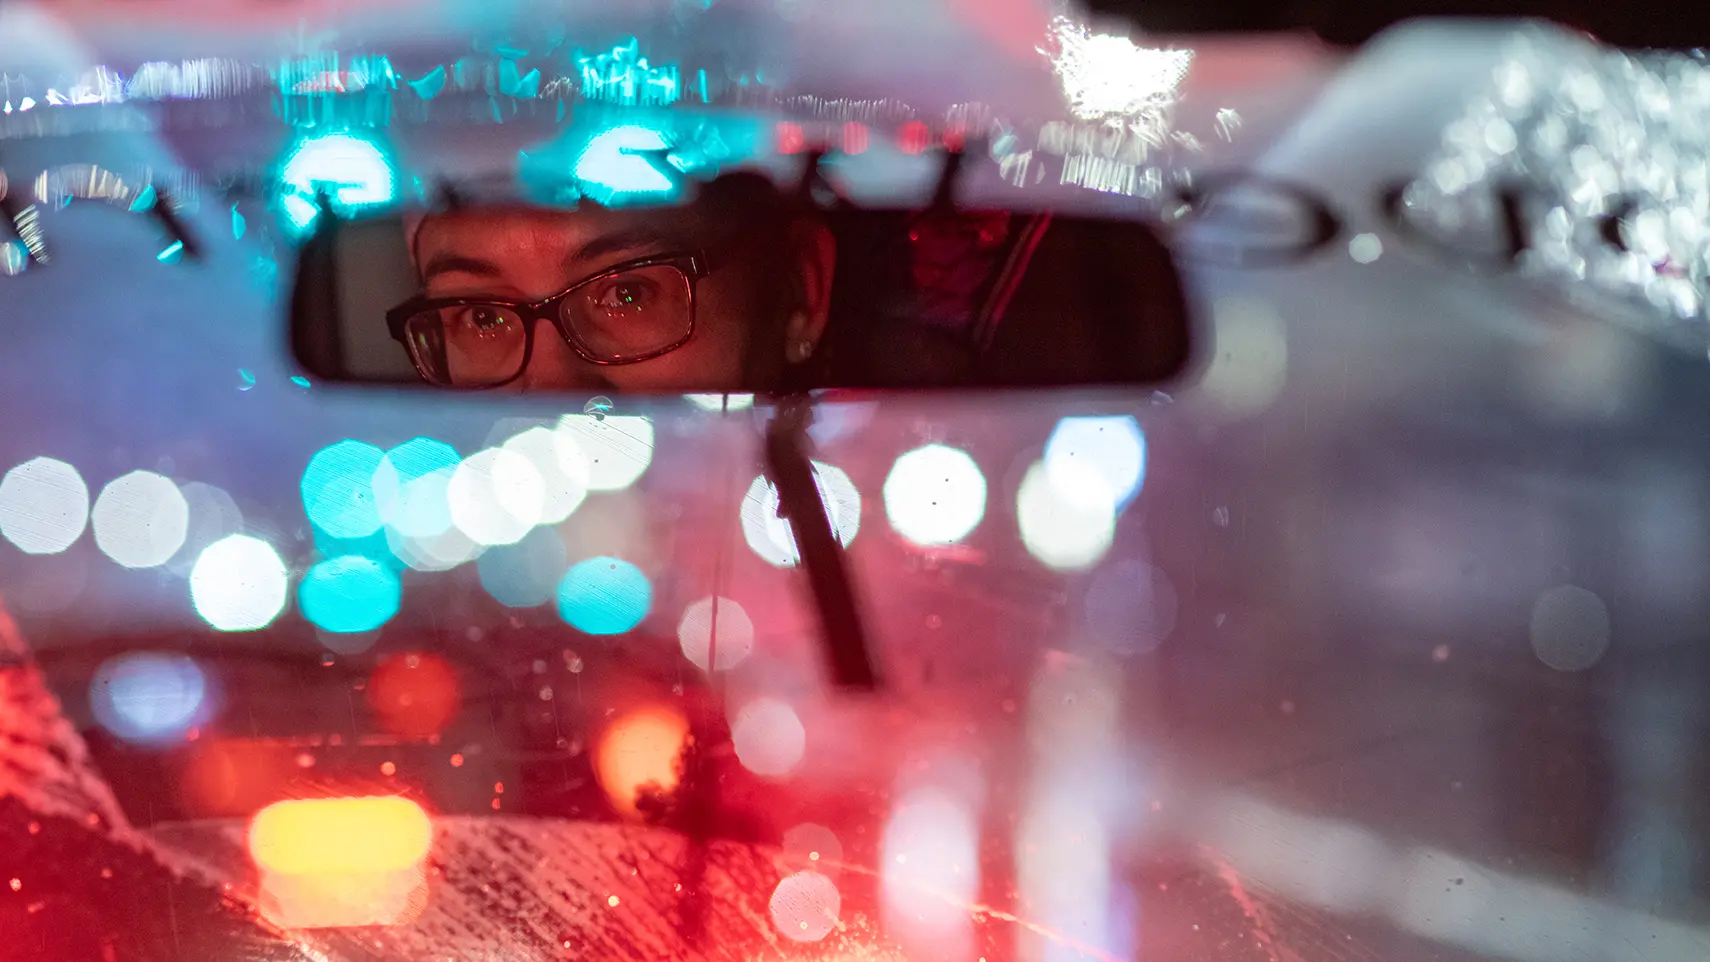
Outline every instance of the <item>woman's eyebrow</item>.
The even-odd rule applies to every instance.
[[[660,249],[673,246],[685,246],[684,240],[654,226],[637,225],[630,227],[617,229],[609,233],[593,238],[571,254],[567,260],[571,264],[580,265],[592,260],[604,258],[617,253],[635,251],[649,248]]]
[[[442,274],[462,273],[484,278],[496,278],[502,275],[502,268],[496,263],[468,256],[448,253],[439,253],[430,257],[421,269],[421,277],[424,282]]]

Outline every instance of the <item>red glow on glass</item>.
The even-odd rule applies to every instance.
[[[198,817],[233,816],[252,812],[262,805],[279,797],[289,779],[300,769],[295,756],[299,753],[289,746],[263,739],[219,738],[201,740],[190,750],[179,775],[178,787],[181,801],[188,812]]]
[[[777,151],[782,154],[793,154],[802,151],[805,145],[805,139],[801,126],[792,122],[781,122],[776,125],[776,131]]]
[[[866,125],[851,120],[843,126],[843,151],[848,154],[859,154],[864,152],[868,145],[868,131]]]

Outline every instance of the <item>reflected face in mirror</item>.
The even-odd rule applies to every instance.
[[[587,205],[573,211],[523,206],[467,208],[432,214],[409,225],[411,255],[421,287],[419,294],[387,317],[423,379],[454,388],[615,392],[763,391],[777,389],[789,366],[809,359],[824,329],[829,308],[835,248],[828,229],[776,203],[731,203],[729,198],[706,197],[676,208],[616,209]]]
[[[1139,385],[1171,380],[1187,363],[1190,332],[1185,297],[1167,247],[1142,222],[998,209],[813,207],[759,175],[738,171],[705,183],[690,203],[674,207],[530,206],[513,200],[407,217],[331,220],[303,246],[289,304],[293,351],[308,373],[334,381],[396,384],[410,379],[457,390],[544,391],[585,397],[604,394],[789,393],[818,389],[893,390]]]

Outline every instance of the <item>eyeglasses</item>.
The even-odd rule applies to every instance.
[[[681,347],[693,335],[695,316],[694,287],[709,271],[704,251],[653,256],[621,263],[579,281],[552,297],[530,302],[484,297],[415,297],[386,313],[391,336],[403,343],[420,376],[438,386],[475,389],[499,387],[520,377],[529,364],[538,320],[548,319],[577,355],[595,365],[623,365],[653,359]]]

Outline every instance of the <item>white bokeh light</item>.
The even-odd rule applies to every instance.
[[[924,545],[951,544],[967,536],[984,516],[987,494],[986,480],[979,467],[967,453],[957,448],[932,444],[905,453],[896,460],[883,485],[882,494],[887,515],[893,528],[910,541]]]
[[[396,558],[412,569],[422,571],[445,571],[480,558],[487,546],[478,544],[457,528],[451,527],[435,535],[413,537],[388,526],[384,530],[388,548]]]
[[[215,486],[200,482],[190,482],[182,486],[180,490],[187,504],[188,518],[186,539],[176,554],[166,565],[167,570],[180,577],[187,577],[197,557],[207,546],[224,537],[241,532],[245,526],[242,511],[228,492]]]
[[[679,623],[677,633],[683,655],[703,671],[708,670],[709,652],[713,652],[713,631],[716,624],[716,668],[721,671],[733,668],[748,657],[754,646],[754,628],[751,620],[741,605],[729,598],[709,597],[694,602],[687,606]]]
[[[559,419],[557,430],[567,436],[588,459],[588,490],[599,491],[621,490],[635,484],[651,464],[654,445],[654,426],[646,417],[606,415],[598,418],[590,414],[566,414]]]
[[[751,548],[768,563],[782,567],[793,566],[799,562],[799,552],[790,526],[778,513],[780,501],[776,487],[762,475],[753,480],[741,504],[740,517],[745,539]],[[847,474],[840,469],[815,460],[812,464],[817,488],[834,530],[843,546],[848,547],[859,532],[861,503],[859,491]]]
[[[1133,122],[1156,118],[1161,110],[1172,104],[1194,58],[1193,50],[1141,47],[1122,35],[1096,33],[1061,16],[1051,23],[1052,63],[1072,112],[1081,119],[1121,117]]]
[[[786,776],[799,764],[805,752],[806,740],[805,728],[796,712],[789,704],[774,698],[762,697],[751,701],[738,711],[732,726],[732,742],[741,764],[755,774],[772,777]]]
[[[1067,417],[1059,421],[1046,444],[1044,462],[1049,473],[1061,479],[1054,483],[1073,486],[1076,482],[1072,475],[1077,464],[1090,467],[1104,480],[1119,504],[1125,503],[1137,493],[1143,483],[1146,452],[1145,439],[1136,419],[1132,415],[1114,416]]]
[[[977,824],[968,806],[937,788],[919,788],[904,794],[897,802],[885,826],[881,844],[882,886],[885,918],[909,944],[942,948],[960,943],[968,936],[969,914],[966,907],[977,895],[980,877]]]
[[[409,539],[433,538],[453,528],[447,491],[459,460],[449,447],[419,438],[386,452],[374,474],[371,486],[377,514],[383,524]]]
[[[1267,409],[1283,389],[1287,380],[1288,358],[1287,338],[1282,319],[1271,305],[1257,298],[1230,297],[1217,300],[1212,304],[1213,334],[1211,340],[1211,359],[1194,390],[1210,399],[1225,419],[1232,420],[1253,416]]]
[[[843,857],[842,845],[834,832],[824,826],[813,823],[801,823],[784,832],[782,840],[782,845],[786,861],[793,866],[810,866],[815,871],[833,878],[839,874]]]
[[[544,500],[544,482],[528,458],[516,452],[500,448],[488,448],[475,453],[462,461],[454,471],[447,488],[447,497],[454,526],[476,543],[489,546],[512,544],[520,540],[541,520]]]
[[[510,438],[501,445],[502,449],[520,455],[532,465],[542,481],[543,489],[539,524],[556,524],[564,521],[583,503],[589,490],[590,472],[587,455],[570,434],[543,427],[533,427]]]
[[[685,399],[700,409],[713,412],[735,412],[750,409],[753,405],[755,397],[751,394],[686,394]]]
[[[110,482],[97,498],[90,515],[95,542],[102,552],[120,565],[131,568],[148,568],[166,564],[186,541],[189,521],[189,504],[175,483],[162,475],[146,471],[134,471]]]
[[[775,927],[784,938],[798,942],[818,942],[837,928],[841,907],[841,897],[836,884],[831,878],[813,871],[801,871],[781,879],[769,900],[769,911]]]
[[[1529,625],[1532,648],[1538,658],[1551,668],[1565,672],[1583,671],[1595,665],[1609,650],[1611,638],[1611,621],[1607,607],[1597,594],[1580,586],[1568,584],[1556,586],[1541,593],[1534,601]]]
[[[1108,484],[1097,470],[1089,465],[1065,461],[1057,471],[1048,470],[1043,461],[1035,462],[1025,474],[1017,495],[1017,514],[1022,540],[1029,553],[1052,569],[1067,570],[1086,568],[1101,559],[1109,548],[1114,536],[1117,502]]]
[[[52,554],[64,551],[81,535],[87,523],[89,511],[88,489],[77,470],[69,463],[46,457],[38,457],[10,469],[0,481],[0,534],[21,550],[30,554]]]
[[[246,535],[232,535],[214,543],[203,550],[190,573],[189,584],[193,605],[200,616],[216,629],[227,631],[248,631],[263,628],[277,617],[286,604],[288,583],[286,567],[275,549],[265,541]]]

